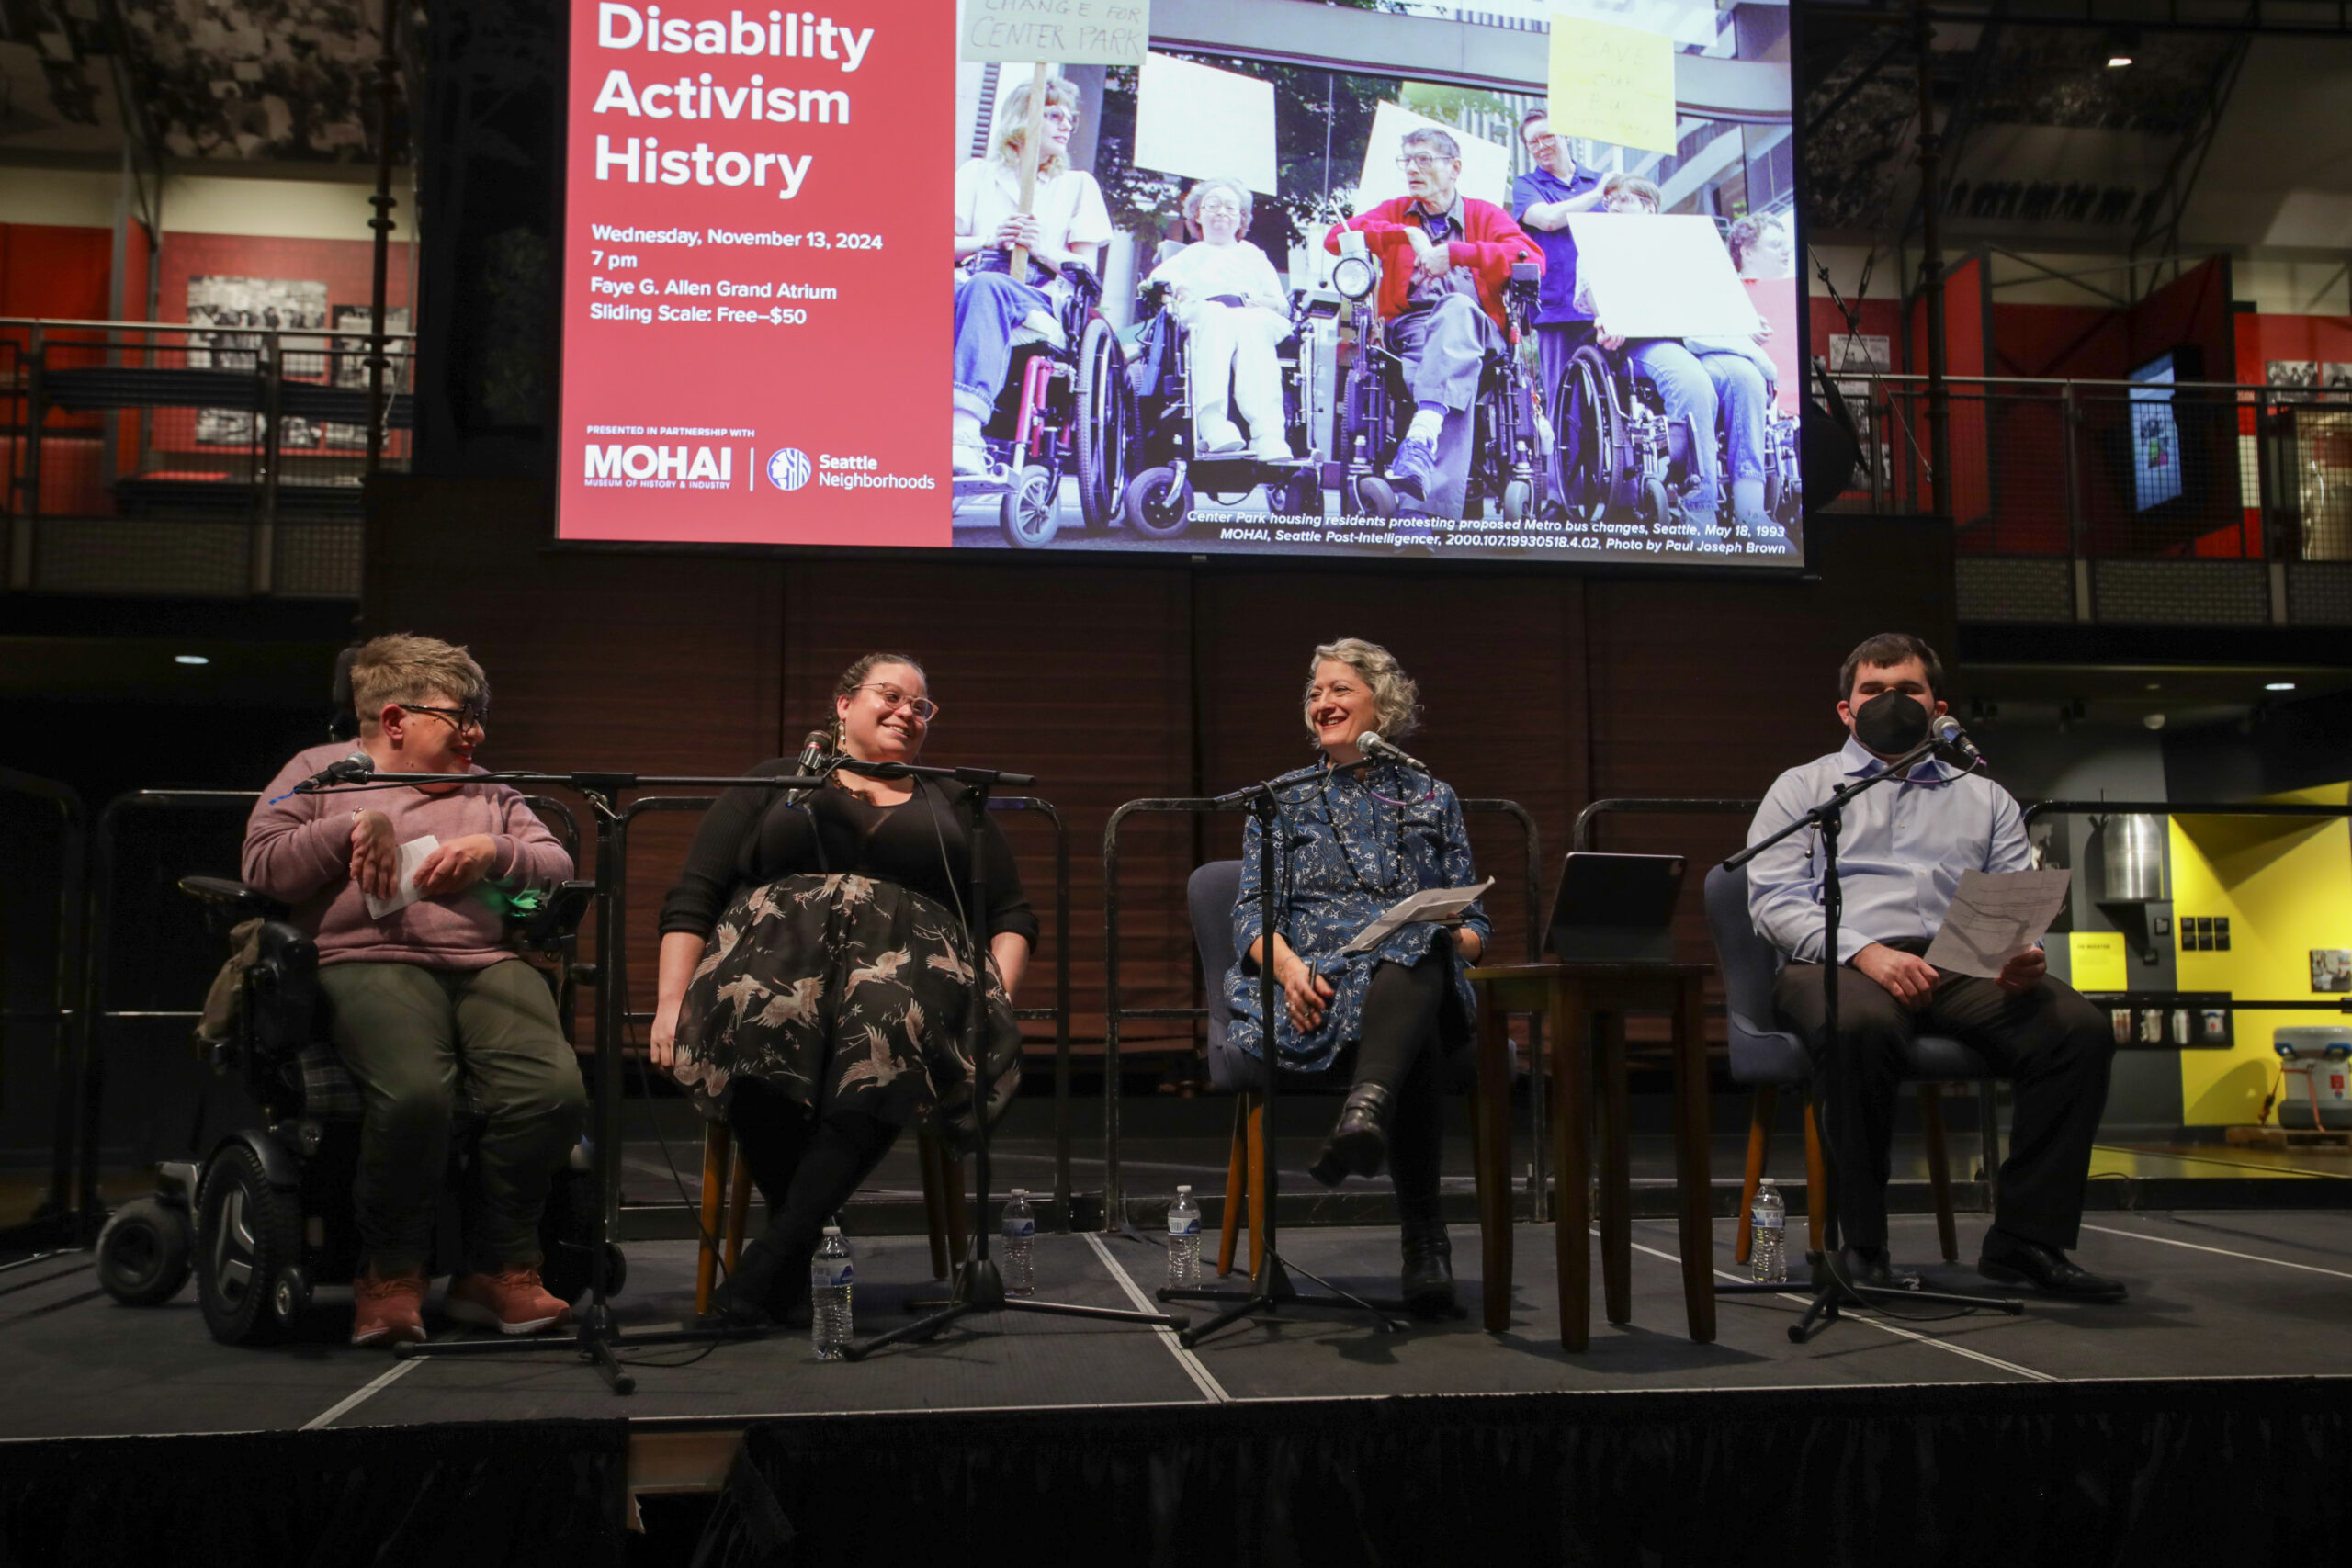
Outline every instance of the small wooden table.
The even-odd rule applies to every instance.
[[[1589,1029],[1593,1015],[1600,1015],[1600,1220],[1605,1303],[1611,1323],[1630,1322],[1630,1164],[1623,1017],[1628,1010],[1666,1010],[1674,1020],[1673,1090],[1679,1247],[1690,1335],[1695,1342],[1713,1342],[1716,1330],[1713,1276],[1708,1089],[1702,997],[1706,964],[1542,963],[1474,966],[1468,976],[1479,998],[1477,1072],[1488,1082],[1508,1072],[1507,1015],[1528,1012],[1544,1016],[1553,1053],[1551,1120],[1562,1345],[1572,1352],[1587,1349],[1589,1337],[1589,1202],[1587,1139],[1592,1066]],[[1512,1259],[1508,1180],[1481,1183],[1485,1326],[1495,1332],[1508,1327]],[[1488,1111],[1478,1127],[1482,1160],[1509,1171],[1508,1113]]]

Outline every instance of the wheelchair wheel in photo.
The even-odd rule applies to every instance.
[[[1076,471],[1082,524],[1089,533],[1107,528],[1122,508],[1129,448],[1139,421],[1125,370],[1125,350],[1110,322],[1098,316],[1089,321],[1081,341],[1076,378]]]
[[[1021,469],[1000,502],[1000,524],[1009,542],[1017,548],[1035,549],[1046,547],[1052,543],[1058,527],[1058,499],[1053,471],[1045,466]]]
[[[1190,481],[1179,485],[1173,468],[1162,465],[1139,473],[1127,486],[1125,498],[1125,522],[1128,530],[1143,537],[1160,540],[1180,538],[1188,529],[1194,500]]]
[[[273,1186],[253,1149],[233,1143],[213,1156],[198,1200],[196,1269],[200,1303],[208,1327],[216,1339],[225,1344],[257,1345],[281,1339],[308,1300],[307,1282],[299,1278],[303,1222],[296,1194]],[[282,1318],[277,1298],[291,1293],[290,1312]],[[280,1292],[281,1275],[296,1274],[289,1292]]]
[[[192,1270],[193,1235],[187,1213],[151,1197],[133,1200],[116,1211],[101,1232],[96,1247],[96,1271],[101,1287],[117,1302],[130,1306],[154,1306],[174,1299],[187,1283]]]
[[[1269,488],[1269,500],[1274,511],[1280,515],[1306,519],[1321,519],[1325,513],[1325,496],[1319,472],[1310,467],[1287,482]]]
[[[1558,464],[1563,491],[1555,500],[1569,521],[1598,521],[1610,502],[1623,441],[1620,414],[1610,393],[1606,363],[1596,349],[1579,348],[1563,373],[1554,406],[1558,410],[1555,437],[1559,445]]]
[[[1664,480],[1652,476],[1643,482],[1638,507],[1640,516],[1645,521],[1659,522],[1671,520],[1675,513],[1674,501]]]
[[[1391,519],[1396,514],[1396,499],[1395,491],[1385,479],[1374,475],[1366,475],[1351,481],[1351,494],[1345,509],[1350,514]]]
[[[1501,493],[1501,510],[1504,520],[1514,522],[1525,521],[1532,515],[1534,507],[1534,487],[1531,480],[1512,479],[1503,486]]]

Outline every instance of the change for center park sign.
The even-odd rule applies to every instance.
[[[959,57],[969,62],[1048,62],[1064,64],[1142,65],[1149,48],[1149,0],[961,0]]]

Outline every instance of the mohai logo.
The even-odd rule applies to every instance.
[[[767,478],[780,490],[789,492],[803,487],[811,479],[812,464],[808,454],[798,448],[786,447],[775,452],[768,460],[766,467]]]

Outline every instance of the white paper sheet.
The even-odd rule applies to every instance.
[[[1508,204],[1511,182],[1510,149],[1458,128],[1420,115],[1396,104],[1383,102],[1377,106],[1367,144],[1362,178],[1355,195],[1355,211],[1362,213],[1382,201],[1409,194],[1404,172],[1396,165],[1405,135],[1412,130],[1433,129],[1448,133],[1461,150],[1463,166],[1457,187],[1463,195],[1499,205]]]
[[[1277,148],[1273,83],[1154,52],[1144,62],[1137,87],[1133,165],[1196,179],[1222,176],[1237,179],[1255,193],[1276,195]]]
[[[1491,876],[1476,886],[1425,889],[1407,897],[1380,914],[1340,950],[1344,953],[1374,951],[1397,930],[1409,923],[1453,920],[1464,913],[1495,882]]]
[[[371,893],[364,895],[371,917],[379,919],[412,904],[423,896],[416,885],[416,874],[424,860],[441,845],[436,836],[425,835],[399,846],[398,880],[394,896],[388,899],[380,899]]]
[[[1579,296],[1589,292],[1597,317],[1615,335],[1632,338],[1751,335],[1760,324],[1757,310],[1747,295],[1713,220],[1693,214],[1646,215],[1586,212],[1571,215],[1568,224],[1577,244]]]
[[[2007,959],[2039,941],[2065,903],[2070,876],[2067,870],[2054,869],[1999,874],[1964,872],[1943,924],[1925,955],[1928,963],[1941,969],[1988,978],[1997,977]]]

